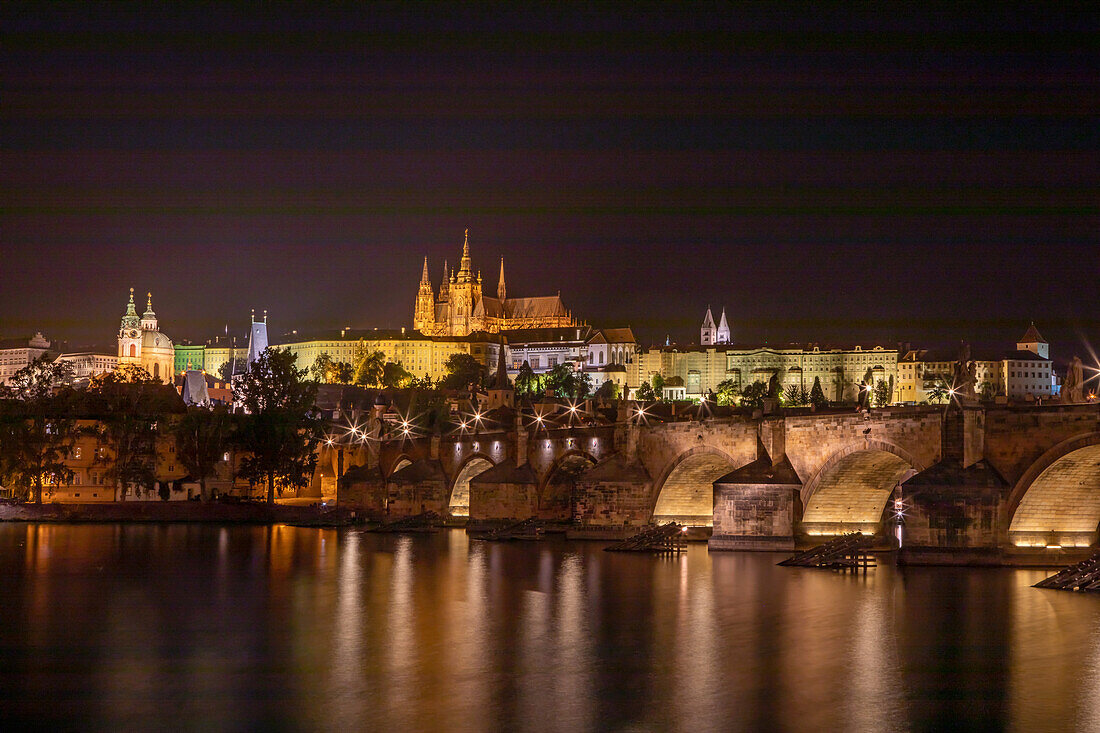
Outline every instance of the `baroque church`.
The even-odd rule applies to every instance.
[[[507,298],[503,257],[501,263],[496,298],[483,296],[481,272],[473,273],[469,251],[467,229],[458,271],[451,273],[445,262],[443,277],[437,296],[429,277],[427,256],[425,259],[414,312],[413,328],[428,336],[463,336],[480,331],[495,333],[520,329],[574,327],[577,323],[563,305],[560,295],[519,298]]]
[[[156,379],[166,384],[172,384],[174,379],[174,346],[171,340],[158,330],[158,322],[151,303],[151,293],[148,294],[147,309],[139,318],[134,301],[134,289],[130,287],[130,295],[125,314],[122,318],[118,338],[118,366],[133,364],[143,368]]]

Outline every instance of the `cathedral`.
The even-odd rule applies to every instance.
[[[520,329],[570,327],[577,325],[572,316],[565,308],[559,295],[522,298],[507,298],[502,257],[496,297],[483,296],[481,272],[475,274],[471,267],[467,230],[458,270],[452,274],[445,263],[442,282],[436,295],[429,277],[426,256],[414,311],[413,328],[428,336],[463,336],[480,331],[494,333]]]
[[[133,364],[143,368],[156,379],[166,384],[172,384],[174,377],[174,347],[172,341],[158,330],[158,322],[151,303],[151,293],[149,293],[146,311],[139,317],[136,312],[132,287],[126,311],[122,319],[118,339],[118,365]]]

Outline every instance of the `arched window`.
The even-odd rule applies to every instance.
[[[131,358],[136,357],[136,344],[131,343],[129,347],[129,355]]]
[[[604,353],[601,351],[599,354],[599,363],[600,365],[604,364]]]
[[[153,374],[154,378],[159,380],[160,376],[160,374],[159,361],[158,363],[154,363],[154,367]]]

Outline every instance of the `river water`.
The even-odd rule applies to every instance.
[[[702,544],[675,558],[605,553],[599,543],[555,541],[503,544],[469,540],[461,530],[415,536],[373,535],[354,529],[173,525],[3,524],[0,535],[0,718],[23,727],[63,729],[497,731],[946,730],[1100,730],[1100,597],[1030,588],[1048,573],[1032,570],[879,567],[862,575],[777,567],[775,554],[709,553]]]

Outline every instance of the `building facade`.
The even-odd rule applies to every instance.
[[[149,292],[146,311],[139,317],[136,312],[132,287],[126,311],[121,321],[118,337],[118,366],[133,365],[141,367],[156,379],[166,384],[172,384],[174,380],[175,349],[170,339],[159,330],[157,317],[153,310]]]
[[[668,345],[649,349],[639,355],[639,379],[647,382],[659,373],[666,381],[674,378],[682,381],[684,399],[699,400],[710,392],[717,392],[720,383],[728,380],[739,390],[755,382],[769,383],[774,375],[782,392],[792,385],[811,392],[815,380],[819,382],[827,400],[835,402],[856,402],[859,397],[859,390],[865,385],[874,386],[883,381],[893,388],[897,381],[897,349],[879,345],[840,347],[791,345],[783,348],[767,347],[742,347],[730,345]]]
[[[997,401],[1025,402],[1048,399],[1053,395],[1056,378],[1049,355],[1049,345],[1032,324],[1017,343],[1015,349],[1000,354],[980,355],[968,359],[969,354],[931,349],[910,349],[899,359],[897,401],[916,404],[945,400],[944,391],[956,387],[955,370],[961,356],[973,370],[975,395],[981,398]]]
[[[421,280],[414,307],[413,328],[427,336],[463,337],[478,331],[493,333],[522,329],[567,327],[577,325],[563,304],[559,295],[508,299],[504,274],[504,263],[502,257],[495,299],[483,294],[483,284],[481,272],[474,273],[469,256],[468,229],[458,270],[452,274],[445,263],[442,281],[438,290],[434,290],[428,272],[428,262],[425,256]]]
[[[48,352],[51,343],[39,332],[30,338],[0,340],[0,384],[7,384],[15,373]]]
[[[94,352],[73,352],[59,355],[56,361],[70,364],[71,376],[75,383],[83,383],[94,377],[117,369],[118,363],[118,356],[114,354],[106,354]]]

